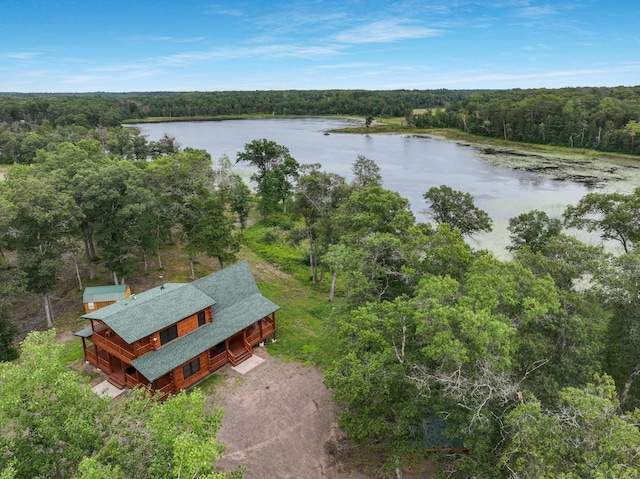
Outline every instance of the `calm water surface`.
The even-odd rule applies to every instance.
[[[552,180],[530,173],[489,165],[481,159],[474,149],[444,140],[396,135],[370,135],[338,134],[324,135],[324,131],[349,125],[343,120],[321,119],[253,119],[204,122],[178,122],[135,125],[151,140],[157,140],[165,134],[174,136],[182,146],[203,149],[209,152],[215,161],[225,153],[234,162],[238,152],[243,150],[245,144],[257,139],[268,139],[288,147],[292,156],[301,164],[320,163],[325,171],[338,173],[352,180],[351,166],[360,154],[378,163],[381,170],[384,187],[399,193],[410,201],[418,221],[428,221],[423,212],[426,206],[422,195],[431,187],[446,184],[454,189],[470,193],[478,207],[486,211],[494,221],[494,232],[475,236],[469,241],[475,247],[492,249],[499,257],[506,257],[505,247],[509,244],[507,227],[508,219],[532,209],[544,210],[551,216],[559,216],[567,205],[576,203],[590,190],[582,184]],[[250,169],[239,164],[237,168],[246,179],[250,174]]]

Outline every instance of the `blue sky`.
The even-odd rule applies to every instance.
[[[296,89],[454,89],[640,85],[640,1],[636,0],[492,0],[400,0],[394,1],[346,0],[232,1],[0,0],[0,92],[186,91]]]

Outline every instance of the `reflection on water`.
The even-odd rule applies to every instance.
[[[453,188],[473,195],[476,205],[487,212],[494,221],[494,231],[489,234],[476,235],[470,242],[475,247],[490,249],[502,257],[506,257],[505,248],[508,244],[508,219],[533,209],[543,210],[553,217],[559,217],[568,204],[574,204],[589,191],[583,184],[553,180],[527,172],[491,165],[484,161],[473,148],[438,139],[386,134],[382,135],[324,134],[325,130],[347,126],[346,121],[329,119],[254,119],[205,122],[178,122],[135,125],[151,140],[157,140],[166,134],[174,136],[182,146],[207,150],[215,161],[225,153],[233,162],[246,143],[256,139],[268,139],[288,147],[292,156],[301,164],[320,163],[324,170],[345,176],[349,181],[352,177],[351,166],[360,154],[379,164],[385,188],[395,191],[410,200],[414,212],[419,221],[426,221],[423,194],[431,187],[445,184]],[[248,178],[250,171],[247,167],[236,165],[244,177]]]

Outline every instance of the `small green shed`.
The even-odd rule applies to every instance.
[[[109,285],[105,286],[86,287],[83,294],[83,301],[85,313],[89,313],[127,298],[131,295],[130,287],[127,285]]]

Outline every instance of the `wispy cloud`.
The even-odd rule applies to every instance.
[[[322,56],[328,56],[340,53],[338,48],[330,46],[299,46],[287,44],[273,44],[269,45],[259,45],[252,47],[223,47],[210,50],[186,52],[168,56],[160,57],[157,62],[164,65],[177,66],[185,66],[201,62],[205,62],[215,60],[224,60],[252,57],[265,58],[269,57],[274,58],[290,57],[299,58],[316,58]]]
[[[382,20],[363,25],[333,35],[332,39],[338,42],[350,44],[373,43],[383,43],[394,42],[402,40],[422,38],[437,36],[441,33],[437,30],[411,24],[405,20]]]
[[[19,60],[30,60],[42,55],[38,52],[7,52],[5,53],[0,53],[0,58]]]
[[[243,11],[239,9],[233,8],[229,8],[225,6],[216,5],[212,5],[205,9],[205,14],[219,15],[224,16],[240,17],[243,16]]]
[[[100,89],[99,85],[116,84],[138,79],[155,77],[161,72],[156,68],[141,66],[129,66],[122,65],[109,68],[87,70],[87,72],[73,75],[65,75],[59,74],[58,79],[61,84],[76,85],[97,85],[94,87],[88,89]]]
[[[555,8],[548,6],[527,6],[519,9],[515,12],[517,16],[527,18],[533,19],[537,19],[554,15],[558,12]]]
[[[199,42],[205,40],[206,36],[188,37],[182,38],[170,36],[164,36],[142,35],[135,35],[130,37],[129,36],[129,40],[139,42],[160,42],[183,43],[188,43]]]
[[[558,70],[512,73],[497,72],[493,73],[480,73],[476,74],[469,72],[463,74],[458,74],[450,78],[451,83],[462,83],[479,84],[492,83],[504,81],[514,82],[526,80],[534,80],[556,78],[569,78],[574,79],[584,77],[592,77],[595,75],[608,75],[615,72],[623,73],[628,72],[640,71],[640,63],[629,63],[629,64],[596,68]],[[440,82],[443,82],[441,77]]]
[[[527,45],[521,48],[524,49],[522,50],[529,51],[551,50],[550,49],[552,48],[548,45],[544,44],[537,44],[533,45]]]
[[[352,69],[367,68],[376,65],[372,63],[358,62],[352,63],[345,63],[333,64],[321,65],[315,68],[324,69]]]

